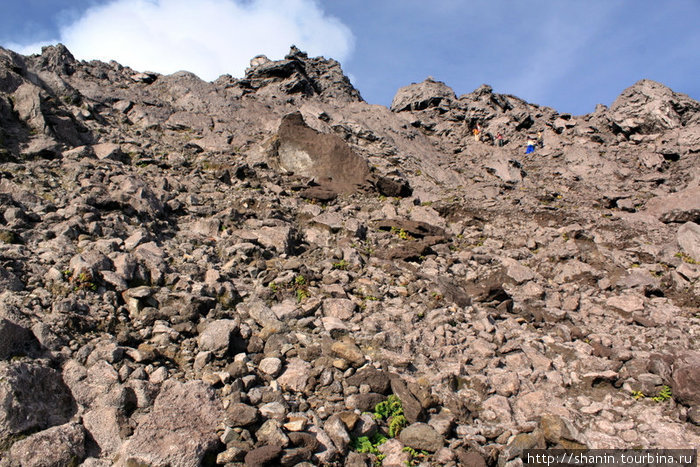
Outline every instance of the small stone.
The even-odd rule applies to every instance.
[[[289,439],[283,431],[282,431],[280,423],[276,420],[268,420],[255,432],[257,440],[263,444],[276,445],[274,446],[286,447],[290,443]]]
[[[454,426],[455,418],[453,414],[447,409],[442,409],[439,413],[431,415],[429,418],[428,423],[431,426],[441,435],[445,437],[449,436]]]
[[[323,312],[326,317],[333,317],[344,321],[350,319],[354,315],[354,311],[356,307],[355,303],[348,299],[326,299],[323,303]]]
[[[390,388],[390,380],[389,376],[386,372],[378,370],[371,365],[360,369],[346,381],[349,385],[361,387],[363,385],[368,385],[371,391],[380,394],[387,394]]]
[[[260,408],[260,413],[263,417],[273,419],[280,420],[280,421],[285,419],[287,414],[287,410],[285,406],[279,402],[275,401],[262,405]]]
[[[483,456],[477,452],[473,451],[465,451],[462,449],[458,449],[456,453],[459,461],[459,465],[467,466],[472,467],[487,467],[487,464]]]
[[[450,448],[443,447],[438,450],[433,457],[434,462],[439,465],[445,465],[455,461],[457,457],[455,453]]]
[[[233,403],[226,409],[225,422],[228,425],[232,427],[243,427],[251,424],[257,421],[258,417],[258,410],[254,407],[241,403]]]
[[[522,455],[525,450],[535,448],[542,449],[546,448],[544,438],[541,432],[537,431],[532,433],[522,433],[515,436],[515,437],[501,453],[499,457],[499,466],[502,461],[507,461]]]
[[[308,422],[305,417],[290,417],[288,422],[284,424],[284,428],[288,431],[293,432],[299,432],[305,429]]]
[[[287,368],[283,374],[277,379],[277,381],[282,389],[290,391],[299,392],[303,391],[310,377],[311,365],[307,362],[298,358],[292,358],[289,363]]]
[[[230,447],[225,451],[218,454],[216,460],[218,465],[223,465],[239,461],[243,459],[246,453],[246,451],[238,447]]]
[[[273,357],[263,358],[259,365],[259,369],[266,374],[274,377],[278,375],[282,368],[282,361],[278,358]]]
[[[400,432],[399,439],[402,443],[417,450],[425,450],[431,452],[435,452],[444,446],[444,439],[431,425],[424,423],[415,423],[405,428]]]
[[[199,347],[201,351],[211,351],[218,355],[224,355],[229,351],[233,343],[235,331],[238,329],[238,322],[235,320],[226,320],[224,319],[211,322],[205,328],[203,332],[199,334],[198,341]]]
[[[331,349],[337,356],[346,360],[355,367],[358,367],[364,364],[366,360],[362,352],[352,339],[346,339],[348,340],[337,341],[332,344]]]
[[[644,309],[644,302],[643,298],[637,295],[627,294],[624,295],[611,297],[606,301],[607,305],[612,307],[617,308],[625,312],[630,313],[637,311],[640,311]]]
[[[375,393],[369,393],[365,394],[353,394],[346,399],[346,408],[353,410],[358,410],[361,412],[373,411],[375,406],[386,398],[383,395]]]
[[[379,446],[378,449],[385,457],[382,462],[382,465],[391,466],[401,466],[408,465],[411,460],[411,454],[403,450],[404,446],[399,440],[394,438],[387,441]]]
[[[325,423],[323,428],[331,439],[338,450],[344,453],[347,451],[351,440],[345,425],[338,414],[337,414],[330,417]]]
[[[246,467],[263,467],[270,464],[273,461],[279,457],[282,452],[282,447],[275,445],[267,445],[254,449],[246,454],[244,460]]]

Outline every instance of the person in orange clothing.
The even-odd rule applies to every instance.
[[[474,136],[474,140],[478,142],[479,140],[480,142],[481,128],[479,124],[477,124],[477,125],[472,131]]]

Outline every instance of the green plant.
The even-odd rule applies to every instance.
[[[632,391],[632,397],[636,400],[640,400],[645,398],[649,398],[655,402],[664,402],[672,398],[672,391],[670,387],[665,384],[660,390],[658,394],[654,396],[649,396],[645,395],[642,391]]]
[[[400,399],[395,395],[393,394],[388,396],[387,400],[379,403],[375,406],[374,415],[375,419],[386,419],[393,416],[399,415],[403,415],[403,410],[402,405]]]
[[[404,427],[408,424],[403,412],[403,408],[400,399],[394,394],[388,396],[387,400],[379,403],[375,406],[374,417],[378,420],[383,420],[385,419],[389,421],[388,431],[389,437],[396,437]]]
[[[308,291],[304,289],[297,289],[295,293],[296,297],[298,303],[300,303],[305,299],[309,297],[310,295]]]
[[[418,451],[412,447],[406,446],[401,450],[409,453],[411,457],[411,460],[406,462],[406,465],[410,466],[412,465],[416,465],[429,456],[429,452],[424,450]]]
[[[404,415],[394,415],[389,423],[389,428],[388,433],[391,438],[398,436],[403,428],[408,425],[407,420]]]
[[[399,229],[392,227],[392,232],[396,234],[400,239],[405,240],[413,240],[413,237],[404,229],[403,228]]]
[[[684,262],[690,264],[700,264],[700,263],[690,256],[682,252],[677,252],[674,256],[681,259]]]
[[[363,436],[352,440],[350,445],[352,449],[360,453],[368,453],[378,455],[380,454],[377,447],[387,441],[386,437],[378,433],[371,437]]]
[[[311,296],[308,290],[307,282],[306,278],[301,274],[296,276],[292,285],[296,298],[298,303]]]
[[[74,283],[74,291],[82,290],[89,290],[96,291],[97,287],[92,276],[89,272],[82,272],[76,276],[71,274],[69,277]],[[65,276],[65,272],[64,270],[64,278]]]
[[[332,264],[333,269],[343,270],[347,270],[349,266],[349,263],[345,260],[343,259],[339,261]]]
[[[672,398],[672,394],[670,386],[664,385],[657,395],[652,397],[652,400],[656,402],[664,402],[671,399]]]

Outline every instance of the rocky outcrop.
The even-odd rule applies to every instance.
[[[642,80],[623,91],[610,108],[610,118],[614,125],[628,136],[632,134],[652,134],[689,126],[697,126],[700,122],[697,115],[700,108],[698,102],[684,95],[676,93],[662,84],[649,80]]]
[[[108,63],[78,61],[60,44],[28,58],[0,49],[0,465],[373,465],[384,454],[384,465],[517,465],[528,448],[673,448],[699,445],[697,309],[700,304],[697,197],[700,138],[697,101],[645,80],[624,92],[609,109],[601,105],[588,115],[574,116],[495,92],[488,84],[461,96],[432,79],[400,89],[391,109],[365,104],[335,61],[311,57],[295,48],[281,61],[255,57],[244,79],[223,76],[210,84],[185,71],[165,76]],[[525,154],[526,141],[541,138],[533,154]]]

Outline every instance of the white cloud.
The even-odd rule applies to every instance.
[[[214,80],[223,73],[241,77],[253,56],[264,54],[273,60],[282,58],[293,43],[312,56],[321,55],[341,61],[349,56],[355,44],[351,30],[337,19],[326,15],[316,0],[117,0],[88,10],[81,18],[61,30],[60,39],[77,58],[85,60],[97,59],[105,61],[113,60],[141,71],[152,71],[167,74],[182,70],[191,71],[206,80]],[[18,48],[20,53],[37,52],[41,44]]]

